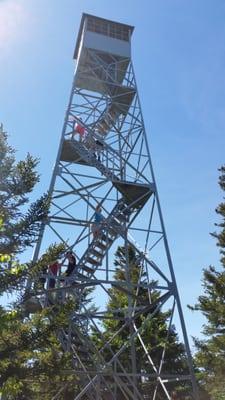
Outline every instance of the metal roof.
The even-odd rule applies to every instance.
[[[113,23],[127,28],[130,29],[132,35],[134,28],[134,26],[129,25],[115,21],[110,20],[93,15],[85,13],[83,13],[82,16],[79,30],[75,48],[74,54],[73,58],[76,59],[78,55],[78,53],[81,37],[83,29],[84,23],[86,17],[91,17],[96,19],[102,21]]]

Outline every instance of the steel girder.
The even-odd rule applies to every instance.
[[[191,397],[197,400],[197,392],[187,335],[161,211],[140,104],[135,77],[131,60],[86,48],[82,65],[77,65],[50,187],[51,203],[49,219],[43,223],[34,255],[34,260],[51,242],[63,242],[68,249],[76,252],[78,267],[73,277],[62,284],[59,276],[56,289],[46,290],[52,301],[65,301],[69,297],[73,298],[77,306],[68,323],[68,329],[58,332],[63,349],[72,353],[75,388],[74,399],[152,399],[171,399],[171,387],[187,385]],[[177,371],[171,366],[171,373],[164,371],[174,325],[176,325],[184,347],[186,369]],[[160,313],[167,313],[166,332],[164,344],[148,342],[148,329]],[[114,252],[119,245],[124,247],[124,280],[115,280]],[[93,238],[91,229],[95,208],[98,204],[102,206],[104,221],[101,226],[101,236]],[[136,282],[132,280],[130,267],[129,252],[130,247],[135,253],[135,261],[139,268],[139,276]],[[82,299],[87,288],[93,290],[91,296],[97,310],[90,308]],[[102,322],[111,320],[119,322],[114,330],[105,332]],[[75,122],[85,129],[85,139],[80,140],[79,135],[75,133]],[[116,304],[115,293],[120,293],[124,300],[124,304]],[[143,304],[141,300],[143,293],[147,294],[148,303]],[[151,296],[154,291],[158,291],[157,298]],[[54,398],[59,398],[64,388]],[[114,308],[109,309],[113,301]],[[122,337],[124,341],[118,345]]]

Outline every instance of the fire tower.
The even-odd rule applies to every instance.
[[[131,38],[134,27],[83,13],[74,54],[76,68],[55,165],[50,186],[51,202],[49,219],[43,223],[34,255],[35,260],[48,244],[55,242],[63,242],[67,249],[76,252],[77,267],[62,291],[65,300],[68,293],[74,297],[77,307],[68,323],[70,329],[60,332],[59,337],[65,351],[70,351],[73,356],[75,399],[102,399],[106,400],[121,399],[152,400],[172,398],[172,389],[187,385],[191,399],[197,399],[197,391],[184,321],[166,235],[156,186],[131,57]],[[175,324],[184,348],[184,361],[186,368],[175,371],[172,365],[170,371],[164,369],[170,348],[170,337],[174,332]],[[167,313],[166,332],[164,343],[148,343],[148,328],[160,312]],[[123,249],[124,269],[124,279],[115,279],[114,255],[119,245]],[[131,249],[140,273],[136,282],[131,278],[130,258]],[[118,329],[105,333],[102,320],[119,320]],[[91,298],[96,307],[90,308],[81,298],[86,288],[92,289]],[[114,292],[120,293],[125,303],[109,309]],[[95,210],[99,205],[102,217],[96,234]],[[92,330],[101,340],[101,347],[93,339]],[[115,346],[117,339],[123,337],[122,344]],[[140,300],[145,293],[145,304]],[[124,363],[125,357],[130,363]],[[154,297],[153,292],[159,294]]]

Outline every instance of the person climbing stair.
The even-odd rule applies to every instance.
[[[104,219],[103,215],[102,214],[102,210],[100,205],[97,205],[95,209],[94,218],[94,223],[92,225],[92,229],[93,237],[96,238],[99,236],[100,232],[101,224]]]

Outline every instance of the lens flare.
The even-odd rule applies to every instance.
[[[27,14],[24,5],[24,1],[12,0],[0,0],[0,51],[6,50],[15,43],[17,39],[24,35],[25,31],[24,26],[27,19]]]

